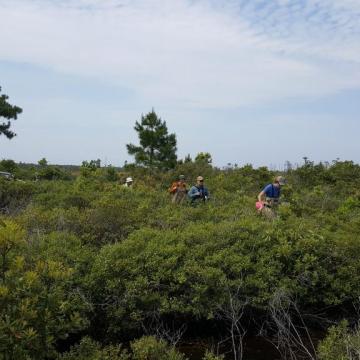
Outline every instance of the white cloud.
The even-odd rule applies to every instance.
[[[321,96],[350,88],[360,87],[360,27],[358,23],[360,8],[359,2],[354,0],[311,0],[298,2],[282,0],[264,1],[256,0],[246,3],[231,0],[215,3],[210,0],[187,1],[183,0],[109,0],[70,0],[50,1],[0,0],[0,60],[28,62],[52,68],[57,71],[99,78],[131,89],[140,96],[155,104],[169,104],[193,107],[224,107],[248,105],[291,97],[306,96]]]

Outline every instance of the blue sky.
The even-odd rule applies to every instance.
[[[25,109],[12,128],[19,135],[10,141],[0,136],[0,158],[11,158],[17,161],[36,162],[45,156],[50,163],[79,164],[84,160],[100,158],[106,164],[121,165],[128,159],[125,144],[138,141],[133,128],[135,121],[153,108],[167,122],[169,130],[177,134],[179,157],[204,151],[210,152],[216,165],[222,166],[228,163],[263,165],[282,168],[285,160],[300,164],[304,155],[316,161],[340,158],[360,162],[360,144],[358,137],[360,130],[360,0],[92,0],[0,0],[0,85],[13,103]]]

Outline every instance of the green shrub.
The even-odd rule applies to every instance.
[[[359,166],[348,162],[336,162],[330,165],[309,162],[297,169],[289,170],[286,175],[289,184],[282,189],[282,202],[275,221],[270,222],[258,215],[255,209],[256,196],[266,183],[270,182],[275,173],[265,168],[229,166],[222,171],[206,163],[188,161],[167,172],[153,171],[137,167],[127,167],[120,177],[133,176],[135,186],[129,190],[115,180],[113,168],[85,168],[86,175],[67,181],[60,180],[29,182],[0,180],[0,202],[6,208],[0,219],[7,226],[9,219],[14,226],[3,238],[9,240],[10,233],[18,234],[17,226],[21,229],[21,241],[12,247],[0,261],[4,281],[0,280],[0,299],[3,313],[14,322],[16,331],[2,318],[1,346],[17,343],[18,348],[13,348],[19,359],[34,356],[42,357],[47,351],[49,359],[55,355],[57,341],[81,330],[84,336],[97,333],[98,345],[85,338],[81,349],[94,349],[94,356],[105,356],[108,343],[128,342],[143,335],[145,326],[155,319],[165,326],[171,323],[192,326],[204,323],[220,323],[221,329],[228,325],[221,312],[232,297],[239,303],[245,304],[246,331],[269,316],[269,302],[280,289],[296,302],[299,313],[317,313],[331,307],[328,317],[332,320],[337,308],[347,312],[351,323],[357,315],[351,305],[360,295],[360,249]],[[180,174],[186,174],[190,186],[199,174],[204,175],[212,200],[197,207],[172,204],[167,190],[170,184]],[[347,329],[346,344],[356,343],[356,332]],[[152,340],[142,340],[157,349],[163,347]]]
[[[70,351],[58,356],[58,360],[130,360],[131,358],[127,351],[123,349],[121,345],[108,345],[103,347],[98,343],[94,341],[88,337],[84,337],[78,345],[72,347]]]
[[[3,209],[3,212],[12,214],[13,213],[17,213],[24,209],[28,204],[36,191],[34,184],[29,182],[15,181],[10,181],[0,178],[0,209]]]
[[[176,351],[176,349],[170,346],[163,340],[158,340],[155,338],[150,336],[142,337],[142,338],[131,343],[131,347],[133,354],[132,360],[185,360],[185,356]]]
[[[205,356],[204,354],[203,360],[224,360],[224,356],[222,355],[216,355],[209,351],[206,351]]]
[[[0,306],[1,310],[0,323],[0,353],[3,359],[17,359],[22,360],[34,358],[43,359],[53,358],[56,354],[55,344],[60,339],[65,339],[72,333],[83,329],[88,324],[84,313],[89,310],[87,305],[83,302],[79,292],[75,291],[73,279],[74,269],[66,265],[61,259],[39,258],[36,253],[29,253],[25,244],[24,231],[15,224],[4,221],[4,225],[0,227],[0,247],[2,263],[0,277]]]
[[[319,360],[356,360],[360,359],[360,331],[358,327],[353,331],[349,329],[347,321],[341,321],[337,326],[333,326],[329,328],[327,337],[321,341],[318,346],[318,356]]]

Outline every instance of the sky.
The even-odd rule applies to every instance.
[[[52,164],[81,164],[82,160],[101,159],[103,165],[121,166],[126,161],[132,161],[126,150],[126,143],[139,143],[134,127],[136,121],[153,109],[167,124],[169,131],[177,134],[178,158],[209,151],[215,165],[224,167],[227,163],[282,168],[285,162],[302,163],[304,155],[314,161],[351,160],[360,163],[360,0],[0,0],[0,84],[3,93],[9,95],[9,102],[23,108],[23,113],[11,124],[17,136],[10,140],[0,135],[0,158],[35,163],[44,157]]]

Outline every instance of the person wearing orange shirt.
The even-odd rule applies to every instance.
[[[174,203],[178,204],[183,202],[186,197],[187,193],[187,185],[185,181],[185,177],[184,175],[180,175],[178,181],[173,182],[171,186],[168,191],[172,196],[172,203]]]

